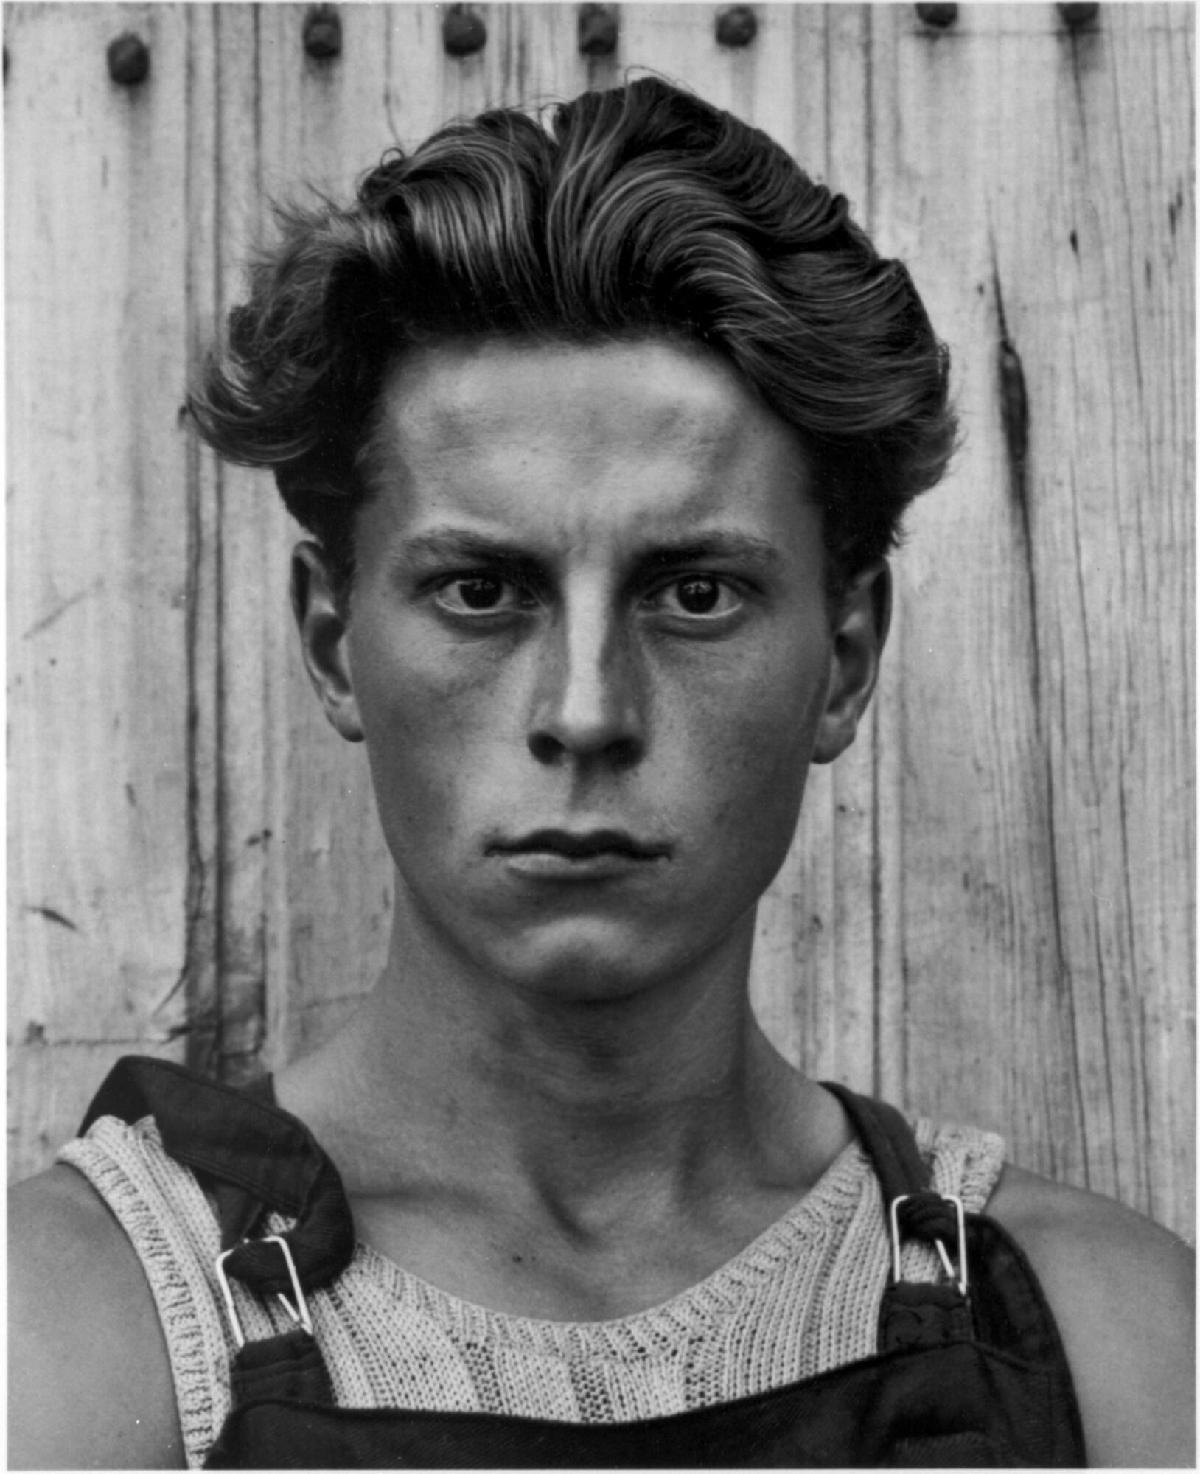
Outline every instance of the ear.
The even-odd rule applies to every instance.
[[[829,694],[817,733],[812,761],[823,764],[834,760],[853,743],[859,721],[873,693],[891,617],[892,589],[890,567],[882,558],[858,575],[841,595],[834,621]]]
[[[290,592],[293,611],[299,633],[304,665],[328,720],[341,736],[352,742],[363,741],[363,732],[354,691],[347,648],[348,616],[344,600],[337,600],[326,555],[318,543],[303,540],[293,551]]]

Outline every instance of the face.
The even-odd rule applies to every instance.
[[[374,464],[374,493],[356,522],[356,576],[346,618],[340,615],[316,548],[298,549],[296,601],[308,666],[331,721],[346,738],[366,741],[383,828],[396,866],[399,924],[421,928],[425,944],[507,985],[565,997],[618,997],[678,976],[750,935],[757,900],[780,866],[791,839],[810,762],[832,759],[849,741],[871,690],[880,641],[886,572],[873,569],[830,611],[820,524],[795,436],[715,354],[656,341],[582,346],[503,343],[440,347],[407,356],[385,385]]]

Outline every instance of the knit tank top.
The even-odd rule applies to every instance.
[[[769,1390],[875,1353],[879,1304],[892,1267],[879,1184],[859,1144],[849,1144],[799,1202],[723,1267],[667,1302],[617,1320],[587,1323],[545,1321],[494,1312],[449,1295],[360,1243],[348,1267],[331,1286],[308,1296],[313,1325],[340,1407],[478,1411],[567,1421],[612,1422],[668,1415]],[[230,1408],[229,1368],[235,1345],[213,1266],[220,1247],[216,1217],[193,1174],[166,1156],[151,1118],[130,1126],[106,1116],[58,1155],[86,1176],[117,1217],[140,1257],[155,1299],[167,1344],[188,1464],[200,1467]],[[981,1211],[999,1176],[1004,1143],[993,1134],[918,1120],[913,1127],[937,1191],[960,1196],[967,1211]],[[233,1292],[247,1340],[269,1335],[291,1324],[282,1308],[251,1296],[234,1282]],[[909,1241],[902,1251],[905,1278],[938,1278],[938,1261],[929,1246]],[[270,1231],[284,1231],[289,1221],[275,1216]]]

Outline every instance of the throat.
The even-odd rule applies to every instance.
[[[747,1247],[800,1200],[851,1137],[834,1097],[793,1071],[763,1036],[747,1007],[722,1021],[726,1030],[709,1054],[680,1053],[665,1034],[643,1034],[635,1056],[581,1054],[579,1042],[518,1018],[485,1039],[440,1038],[431,1022],[417,1032],[422,1048],[395,1050],[407,1032],[369,1006],[339,1036],[279,1076],[279,1102],[306,1122],[342,1174],[363,1241],[413,1275],[465,1302],[524,1317],[571,1321],[616,1319],[665,1302],[706,1278]],[[714,1038],[713,1030],[688,1027],[688,1037]]]
[[[360,1239],[381,1255],[443,1294],[491,1312],[530,1319],[570,1323],[604,1322],[638,1314],[676,1299],[723,1269],[795,1207],[795,1194],[776,1189],[729,1201],[702,1216],[693,1212],[659,1216],[637,1211],[613,1218],[601,1232],[530,1211],[498,1211],[495,1205],[459,1201],[454,1213],[435,1210],[432,1203],[361,1198],[351,1201]]]

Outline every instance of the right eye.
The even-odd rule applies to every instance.
[[[471,616],[507,613],[529,608],[535,602],[527,591],[509,579],[486,573],[453,576],[442,583],[435,594],[435,601],[444,611],[460,616]]]

